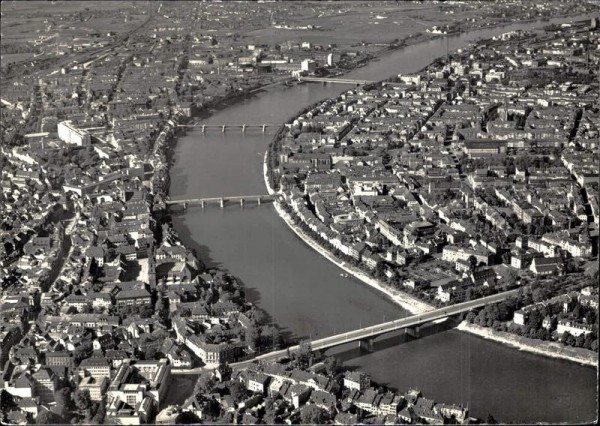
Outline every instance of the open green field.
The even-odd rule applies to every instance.
[[[1,2],[0,7],[2,15],[2,44],[31,42],[56,34],[60,42],[68,42],[76,38],[83,38],[92,33],[104,34],[108,32],[122,33],[143,22],[146,18],[148,9],[148,2],[103,1],[99,2],[77,1],[40,1],[16,2]]]
[[[12,54],[4,54],[0,55],[0,61],[3,65],[7,65],[12,63],[19,62],[26,59],[30,58],[34,55],[30,53],[16,53]]]
[[[276,43],[292,39],[319,44],[328,44],[335,43],[340,46],[357,44],[362,42],[375,43],[386,43],[396,39],[401,39],[412,33],[423,31],[430,26],[455,22],[458,18],[454,15],[446,14],[440,10],[439,4],[429,3],[422,4],[387,2],[376,2],[368,4],[355,2],[336,2],[325,12],[308,8],[304,10],[304,14],[296,17],[285,24],[302,26],[311,25],[322,27],[318,30],[289,30],[270,27],[250,32],[245,35],[251,40]],[[282,4],[274,7],[284,7]]]

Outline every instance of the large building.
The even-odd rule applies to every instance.
[[[91,139],[90,135],[87,131],[77,128],[73,125],[71,121],[64,121],[57,124],[58,136],[62,141],[80,146],[88,145],[91,143]]]

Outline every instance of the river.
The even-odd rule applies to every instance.
[[[270,204],[241,206],[232,204],[221,210],[218,206],[193,207],[174,215],[174,226],[186,244],[194,248],[206,264],[223,268],[242,280],[246,288],[247,299],[261,306],[290,338],[320,337],[403,316],[407,313],[374,290],[354,279],[341,276],[342,271],[304,244],[283,222]],[[452,329],[400,344],[388,344],[373,353],[365,353],[354,347],[338,348],[336,352],[346,365],[364,370],[376,381],[403,391],[416,386],[427,396],[443,402],[468,404],[472,415],[485,418],[489,413],[506,422],[588,422],[596,417],[596,369],[525,353]],[[273,133],[251,130],[244,133],[233,129],[223,133],[214,129],[205,133],[195,130],[177,141],[171,175],[171,198],[265,194],[262,160]],[[202,123],[209,124],[236,123],[281,124],[302,108],[321,99],[335,96],[352,86],[316,83],[270,89],[215,113]],[[368,65],[346,74],[350,78],[380,80],[394,74],[414,72],[446,53],[446,39],[440,38],[392,52]],[[448,48],[452,51],[465,46],[472,41],[515,29],[529,29],[543,24],[538,22],[448,36]]]

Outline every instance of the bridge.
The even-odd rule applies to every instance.
[[[308,82],[313,82],[334,83],[355,85],[357,86],[366,84],[377,83],[381,83],[384,85],[394,86],[403,85],[402,83],[393,82],[389,81],[378,81],[364,80],[350,79],[338,78],[316,77],[298,77],[299,81]]]
[[[224,208],[227,202],[236,202],[243,206],[247,202],[255,202],[259,205],[263,202],[268,202],[276,199],[277,195],[262,194],[260,195],[243,195],[233,196],[215,197],[195,198],[176,200],[167,200],[166,205],[182,205],[185,210],[188,204],[200,204],[203,209],[206,204],[219,204],[221,208]]]
[[[221,132],[225,133],[227,129],[239,129],[243,132],[247,131],[245,130],[256,129],[261,130],[263,133],[267,131],[267,129],[274,128],[278,128],[282,126],[279,124],[208,124],[192,123],[190,124],[178,124],[177,128],[178,127],[187,128],[200,128],[203,133],[209,130],[221,130]]]
[[[515,289],[470,301],[460,303],[447,307],[432,310],[425,313],[413,315],[403,318],[327,337],[310,341],[311,351],[323,350],[349,343],[358,342],[359,347],[373,352],[375,339],[385,334],[404,329],[405,333],[414,337],[419,337],[420,326],[479,308],[489,304],[497,303],[517,294],[519,289]],[[250,359],[230,364],[234,368],[244,368],[255,362],[264,362],[275,361],[287,357],[289,353],[295,353],[299,351],[300,345],[294,345],[285,349],[269,352]],[[173,374],[198,374],[203,371],[208,371],[205,367],[183,370],[173,370]]]
[[[431,322],[480,308],[488,304],[497,303],[517,294],[519,289],[515,289],[470,301],[460,303],[447,307],[432,310],[428,312],[399,319],[319,339],[310,341],[312,351],[327,349],[352,342],[358,342],[360,347],[372,351],[374,340],[381,335],[403,329],[408,334],[418,337],[419,333],[419,326]],[[286,349],[271,352],[258,356],[253,359],[234,364],[242,366],[253,361],[273,361],[287,356],[288,352],[293,353],[299,351],[300,345],[295,345]]]
[[[334,83],[343,84],[358,85],[362,85],[370,83],[375,83],[375,81],[365,80],[350,79],[338,78],[314,77],[299,77],[299,81],[306,82],[313,82]]]

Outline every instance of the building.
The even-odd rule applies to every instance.
[[[70,352],[64,351],[59,351],[55,352],[48,352],[45,357],[47,366],[56,366],[71,367],[73,364],[73,359]]]
[[[263,394],[267,391],[268,383],[270,378],[267,375],[249,370],[248,373],[247,383],[246,386],[248,390],[259,393]]]
[[[57,124],[58,137],[64,142],[81,146],[89,145],[91,142],[91,138],[90,134],[86,131],[81,129],[76,128],[71,121],[64,121]]]
[[[108,386],[108,381],[107,377],[93,378],[95,377],[84,377],[81,381],[78,386],[80,390],[87,390],[89,393],[92,401],[99,401],[103,398],[104,393]]]
[[[315,71],[317,66],[316,62],[314,60],[306,59],[301,62],[301,71],[311,73]]]
[[[549,258],[535,257],[532,262],[529,269],[536,275],[544,276],[553,275],[560,273],[562,269],[563,262],[560,257],[551,257]]]
[[[42,368],[31,376],[34,387],[34,395],[39,397],[42,403],[49,403],[55,401],[54,395],[57,389],[58,379],[51,369],[47,368]]]
[[[557,327],[557,333],[562,335],[566,332],[576,337],[582,335],[586,335],[592,332],[592,328],[590,325],[574,322],[576,321],[564,320],[559,320]]]
[[[360,391],[367,389],[370,385],[370,380],[368,376],[361,372],[357,371],[347,372],[344,378],[343,383],[344,388],[350,389],[354,389]]]
[[[118,293],[115,297],[116,303],[118,307],[137,305],[146,305],[151,303],[151,296],[149,292],[144,288],[136,288],[138,289],[124,290]]]
[[[79,366],[81,376],[90,376],[97,379],[106,378],[106,377],[110,378],[110,365],[108,361],[105,357],[93,357],[82,360]]]
[[[234,345],[229,343],[211,344],[203,342],[197,335],[190,335],[185,340],[185,345],[208,366],[211,366],[215,367],[224,362],[230,362],[234,360],[238,348]]]

